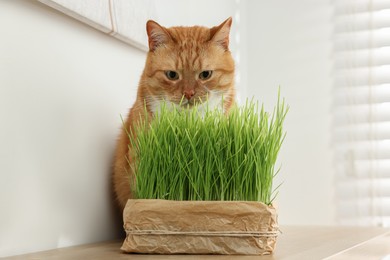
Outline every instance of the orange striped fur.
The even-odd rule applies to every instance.
[[[208,103],[209,107],[222,106],[222,96],[225,113],[230,109],[235,99],[234,76],[234,62],[229,49],[229,35],[232,19],[230,18],[218,26],[211,28],[197,26],[191,27],[179,27],[165,28],[153,21],[148,21],[146,26],[149,39],[149,50],[143,72],[139,84],[136,100],[128,115],[125,125],[128,131],[132,131],[135,124],[141,119],[145,119],[145,108],[151,119],[162,101],[169,102],[176,106],[189,107],[195,103],[204,104]],[[113,181],[114,191],[121,209],[123,209],[127,201],[131,197],[130,182],[134,176],[130,169],[129,164],[132,160],[128,146],[129,140],[123,128],[117,143],[114,166]],[[170,70],[176,73],[177,79],[169,78],[167,74]],[[203,71],[211,71],[209,78],[200,77]]]

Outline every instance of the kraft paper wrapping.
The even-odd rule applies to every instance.
[[[271,206],[258,202],[212,201],[179,201],[157,200],[128,200],[123,214],[125,231],[127,235],[121,249],[125,252],[132,253],[171,254],[238,254],[261,255],[271,254],[275,246],[276,238],[279,233],[276,210]]]

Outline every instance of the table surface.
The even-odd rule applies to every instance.
[[[357,260],[382,259],[390,259],[390,229],[362,227],[313,227],[303,226],[301,227],[294,226],[290,227],[281,227],[281,233],[278,238],[275,250],[272,255],[260,257],[265,260],[272,259],[330,259],[335,260],[342,259],[346,260],[351,259]],[[216,255],[176,255],[151,255],[125,254],[120,251],[121,241],[110,241],[108,242],[98,243],[51,250],[29,254],[16,256],[8,258],[13,260],[22,259],[54,259],[58,260],[67,259],[94,259],[98,260],[107,259],[130,259],[134,260],[161,259],[167,259],[171,260],[182,259],[204,259],[213,258],[225,260],[228,259],[260,259],[259,256],[238,256]]]

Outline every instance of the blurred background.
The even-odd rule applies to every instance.
[[[390,1],[382,0],[299,0],[295,1],[281,0],[267,1],[245,0],[180,0],[148,1],[96,0],[91,6],[83,5],[81,16],[60,9],[65,5],[77,3],[70,0],[45,1],[13,0],[0,0],[0,230],[0,257],[5,256],[119,238],[121,234],[121,217],[115,209],[110,188],[110,173],[116,139],[121,125],[120,115],[125,116],[134,102],[139,78],[144,66],[146,42],[145,21],[154,19],[164,26],[183,25],[217,26],[230,16],[234,18],[230,38],[232,52],[236,62],[236,81],[239,103],[253,97],[263,103],[270,112],[276,103],[278,87],[290,108],[285,124],[287,135],[279,157],[280,172],[275,182],[276,186],[282,182],[276,202],[280,225],[353,225],[390,226]],[[111,30],[82,17],[93,17],[108,5],[120,11],[115,22],[109,19]],[[121,28],[131,36],[125,38],[121,33]]]

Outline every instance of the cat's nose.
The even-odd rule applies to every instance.
[[[195,91],[192,89],[187,89],[189,90],[184,90],[183,95],[187,98],[185,99],[189,100],[195,95]]]

